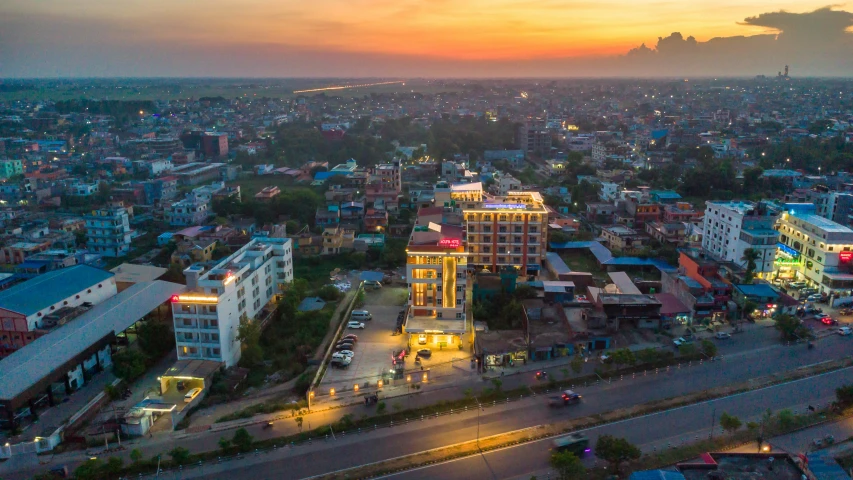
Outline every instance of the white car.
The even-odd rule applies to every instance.
[[[730,339],[732,335],[727,332],[716,332],[715,334],[715,338],[720,339]]]
[[[850,328],[852,327],[841,327],[837,329],[837,333],[840,335],[845,336],[850,335],[853,333],[853,329]]]
[[[686,345],[692,343],[692,341],[688,340],[683,337],[679,337],[673,341],[674,346],[679,347],[677,346]]]
[[[352,358],[355,354],[353,351],[349,350],[340,350],[342,351],[335,352],[332,356],[332,358]]]
[[[347,328],[352,329],[363,329],[365,328],[365,324],[361,322],[351,321],[347,323]]]

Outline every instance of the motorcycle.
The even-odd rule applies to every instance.
[[[263,427],[264,430],[269,429],[273,427],[273,422],[271,421],[267,422],[266,422]]]
[[[536,372],[536,379],[538,380],[542,380],[547,378],[547,372],[545,371],[540,371]]]

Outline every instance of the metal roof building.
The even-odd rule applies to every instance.
[[[113,342],[116,334],[122,332],[158,306],[168,301],[171,296],[183,292],[186,287],[182,285],[163,281],[137,283],[31,343],[0,361],[0,404],[9,415],[32,399],[48,391],[52,383],[63,382],[69,371]]]
[[[86,265],[77,265],[71,267],[55,270],[38,276],[0,292],[0,308],[27,316],[32,315],[61,301],[75,294],[87,285],[95,285],[111,278],[115,274]]]

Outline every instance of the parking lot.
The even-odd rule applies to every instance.
[[[324,396],[332,388],[340,392],[351,390],[356,383],[363,389],[367,382],[367,388],[374,387],[383,373],[389,371],[393,352],[406,348],[406,335],[395,334],[396,320],[399,312],[405,308],[406,288],[386,286],[378,290],[370,290],[365,292],[365,305],[361,308],[370,312],[373,319],[365,322],[365,329],[344,329],[344,335],[352,333],[358,337],[354,350],[355,355],[347,368],[327,368],[317,393]]]

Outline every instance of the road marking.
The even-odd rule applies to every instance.
[[[472,458],[478,455],[484,455],[545,441],[571,433],[586,432],[606,427],[656,416],[689,408],[697,407],[721,400],[729,399],[773,388],[781,387],[841,372],[845,370],[853,369],[853,365],[839,369],[781,383],[762,387],[755,389],[660,411],[606,423],[567,432],[563,432],[545,437],[476,453],[461,457],[407,469],[380,477],[372,477],[378,479],[391,478],[404,473],[421,470]],[[332,475],[361,468],[372,466],[434,451],[471,443],[471,440],[433,449],[417,452],[388,459],[339,470],[302,479],[307,480],[319,478],[325,475]],[[512,434],[531,429],[540,428],[541,424],[537,426],[493,435],[487,438]],[[813,365],[819,365],[827,362],[821,362]]]

